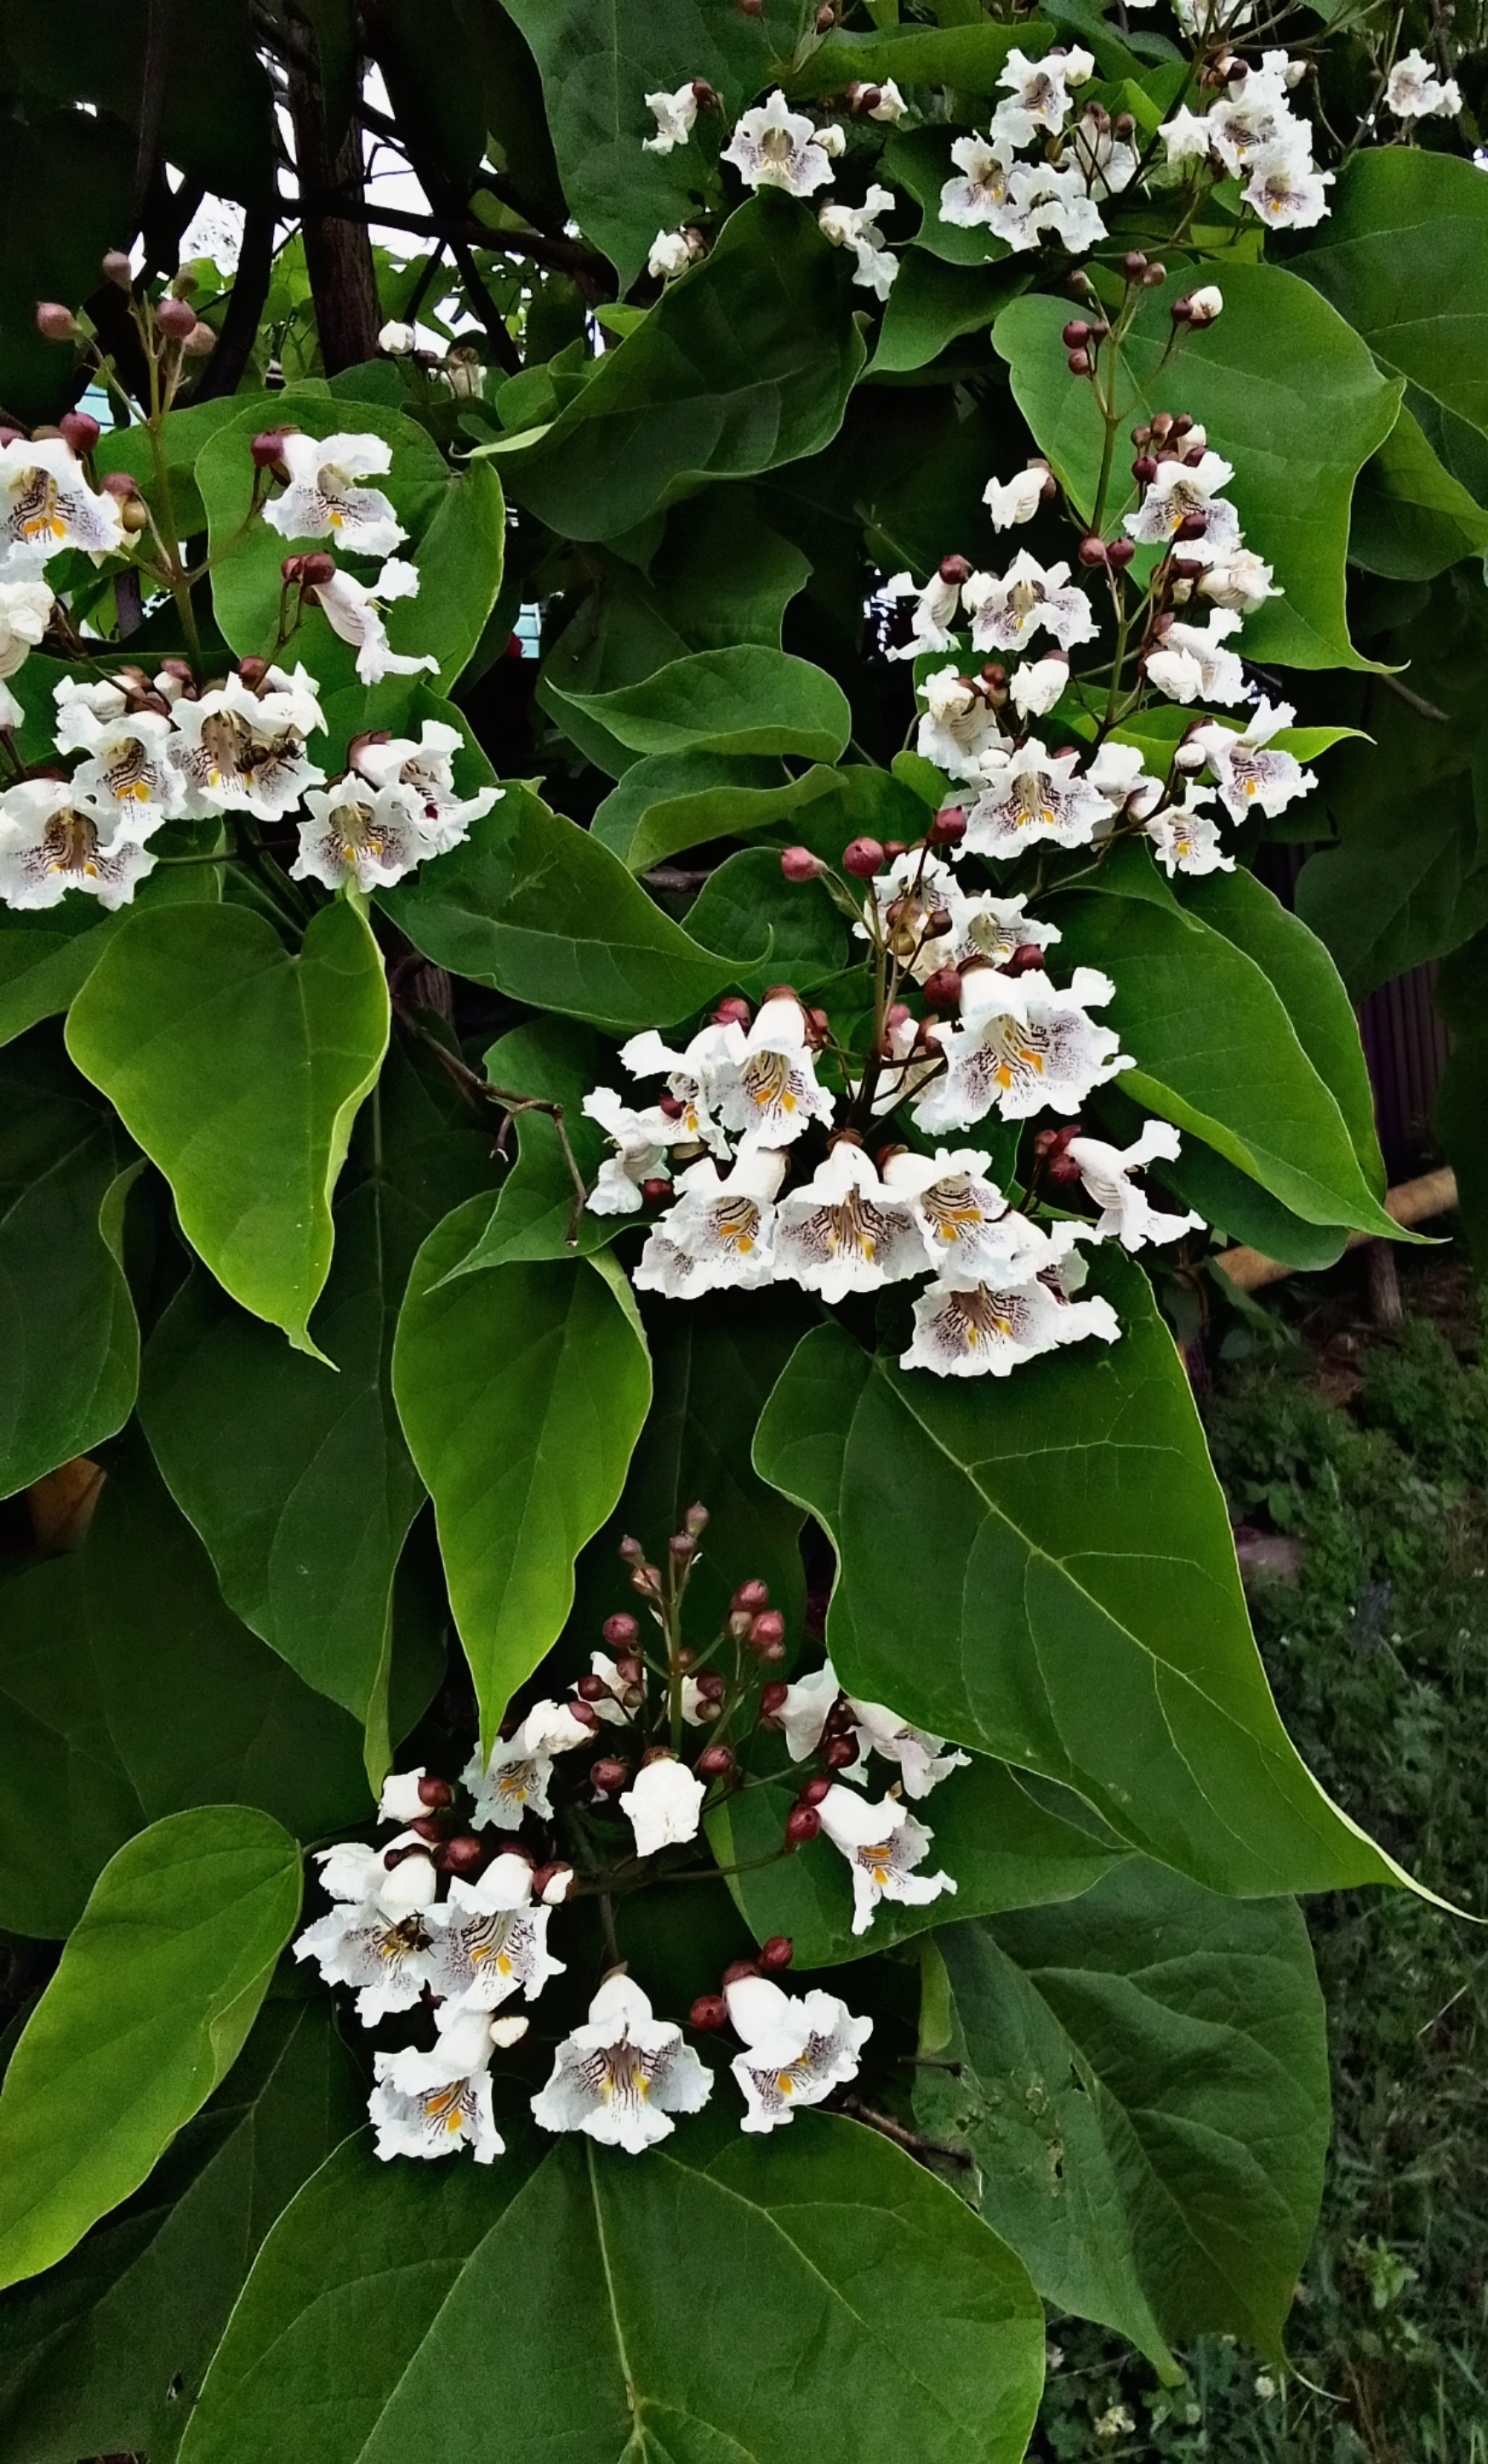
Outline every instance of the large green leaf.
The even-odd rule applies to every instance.
[[[1246,655],[1304,668],[1366,665],[1351,647],[1344,604],[1350,500],[1357,473],[1395,425],[1400,381],[1385,378],[1349,324],[1294,274],[1270,265],[1225,263],[1224,314],[1171,357],[1171,304],[1193,281],[1181,274],[1146,295],[1122,353],[1129,397],[1122,427],[1160,408],[1187,411],[1206,426],[1210,445],[1235,467],[1232,495],[1249,546],[1272,563],[1281,595],[1246,620]],[[1013,392],[1038,442],[1083,517],[1093,510],[1104,429],[1090,386],[1071,381],[1058,333],[1067,310],[1054,296],[1027,296],[1004,310],[994,328],[994,345],[1011,365]],[[1105,522],[1135,495],[1121,454]]]
[[[33,1563],[0,1588],[0,1922],[23,1934],[64,1935],[75,1922],[100,1871],[122,1842],[147,1823],[189,1806],[227,1801],[260,1807],[307,1840],[366,1818],[369,1804],[357,1727],[247,1631],[223,1604],[205,1551],[173,1505],[142,1443],[132,1437],[107,1451],[108,1475],[81,1553]]]
[[[397,1331],[391,1375],[397,1405],[414,1462],[432,1494],[454,1613],[476,1683],[483,1736],[491,1739],[516,1686],[534,1669],[563,1627],[573,1595],[573,1560],[616,1501],[650,1400],[651,1366],[628,1285],[607,1260],[501,1265],[445,1284],[484,1223],[490,1201],[477,1199],[455,1210],[427,1239],[413,1265]]]
[[[472,2453],[499,2421],[502,2464],[723,2464],[723,2458],[807,2456],[824,2464],[1016,2464],[1033,2418],[1044,2367],[1042,2318],[1021,2264],[951,2193],[878,2136],[844,2120],[806,2112],[778,2137],[744,2139],[729,2115],[694,2119],[642,2161],[568,2141],[535,2148],[524,2130],[493,2168],[377,2166],[364,2139],[348,2143],[302,2191],[261,2251],[182,2451],[187,2464],[296,2464],[313,2422],[318,2464],[412,2464]]]
[[[409,1268],[419,1243],[452,1206],[490,1178],[489,1147],[469,1111],[441,1099],[396,1046],[372,1095],[335,1215],[336,1244],[330,1278],[315,1314],[316,1341],[334,1368],[287,1351],[273,1331],[236,1308],[199,1266],[186,1280],[154,1331],[145,1360],[140,1417],[171,1491],[211,1550],[226,1600],[304,1680],[366,1724],[369,1774],[379,1782],[389,1758],[388,1707],[393,1572],[423,1493],[393,1410],[389,1369],[393,1331]]]
[[[1403,403],[1394,429],[1361,473],[1353,500],[1349,546],[1350,561],[1373,573],[1400,580],[1430,579],[1471,555],[1481,557],[1488,546],[1488,513],[1441,461],[1408,405]]]
[[[1010,53],[1015,47],[1030,56],[1039,56],[1054,39],[1054,29],[1034,17],[1010,25],[984,21],[924,25],[895,25],[855,33],[833,31],[788,79],[792,99],[841,95],[853,82],[948,87],[985,100],[1003,99],[998,85]]]
[[[553,1106],[554,1111],[518,1110],[515,1114],[516,1159],[501,1183],[493,1214],[454,1273],[467,1276],[498,1264],[522,1264],[569,1259],[606,1246],[627,1227],[629,1218],[598,1215],[582,1206],[575,1176],[591,1188],[611,1145],[598,1125],[582,1112],[583,1099],[597,1084],[619,1075],[618,1066],[589,1028],[552,1015],[539,1018],[499,1039],[483,1058],[487,1080],[506,1096],[534,1098]]]
[[[1118,988],[1106,1014],[1137,1066],[1121,1076],[1122,1091],[1203,1139],[1305,1220],[1399,1237],[1376,1197],[1351,1133],[1365,1134],[1361,1090],[1344,1069],[1346,1042],[1325,952],[1299,939],[1306,928],[1277,918],[1260,889],[1203,893],[1184,904],[1148,894],[1157,881],[1144,850],[1135,849],[1103,869],[1092,887],[1057,900],[1061,961],[1107,968]],[[1330,1072],[1326,1080],[1303,1042],[1302,1023]],[[1350,1104],[1346,1122],[1330,1081],[1338,1075]],[[1277,987],[1283,982],[1299,1015],[1294,1021]],[[1224,917],[1223,931],[1207,919]]]
[[[132,1407],[138,1372],[139,1335],[133,1306],[114,1247],[124,1190],[114,1126],[44,1031],[0,1053],[0,1496],[7,1496],[118,1431]]]
[[[241,906],[195,907],[138,913],[114,939],[69,1013],[67,1042],[74,1061],[113,1102],[130,1131],[170,1182],[184,1233],[220,1284],[252,1313],[284,1329],[296,1350],[316,1353],[307,1322],[328,1274],[332,1251],[331,1193],[345,1155],[355,1112],[376,1077],[387,1045],[389,1010],[381,957],[360,907],[340,898],[312,918],[299,957],[289,956],[271,924]]]
[[[278,1999],[271,1992],[233,2070],[194,2121],[186,2125],[142,2189],[47,2275],[0,2298],[0,2464],[72,2464],[80,2453],[146,2453],[155,2464],[174,2456],[208,2365],[252,2260],[271,2224],[312,2172],[362,2118],[357,2075],[338,2035],[329,1999]]]
[[[831,763],[844,751],[853,726],[847,698],[833,679],[810,663],[764,646],[744,645],[698,654],[663,666],[643,682],[594,695],[560,691],[558,697],[600,722],[624,747],[646,756],[687,753],[794,755]]]
[[[269,1815],[244,1806],[206,1806],[167,1817],[126,1843],[103,1871],[12,2056],[0,2090],[0,2285],[37,2274],[70,2252],[91,2225],[138,2188],[178,2130],[190,2119],[235,2060],[300,1910],[300,1868],[299,1846]]]
[[[621,1031],[674,1023],[688,1016],[725,988],[730,972],[660,910],[611,852],[521,784],[509,783],[496,807],[462,845],[380,896],[378,902],[426,956],[455,972],[524,1001]]]
[[[21,1035],[39,1021],[65,1010],[85,980],[122,915],[104,913],[94,899],[69,893],[56,909],[38,911],[0,910],[0,1044]]]
[[[748,847],[731,857],[710,874],[687,916],[694,937],[733,960],[738,990],[758,1001],[773,984],[789,982],[804,996],[833,981],[849,963],[850,947],[846,923],[819,881],[790,882],[784,879],[776,848]]]
[[[808,1336],[771,1397],[754,1442],[757,1467],[822,1520],[839,1555],[827,1645],[845,1685],[865,1699],[886,1701],[912,1722],[1076,1789],[1122,1838],[1216,1889],[1246,1896],[1405,1878],[1313,1782],[1282,1729],[1248,1624],[1224,1506],[1178,1355],[1139,1268],[1101,1252],[1091,1281],[1114,1302],[1123,1333],[1111,1347],[1077,1346],[1024,1365],[1007,1382],[942,1380],[864,1353],[839,1326]]]
[[[922,1905],[882,1902],[868,1934],[853,1934],[854,1892],[846,1859],[823,1836],[776,1863],[764,1862],[779,1846],[802,1779],[753,1786],[722,1801],[707,1821],[708,1838],[721,1864],[744,1868],[729,1885],[758,1942],[782,1933],[792,1940],[796,1968],[825,1967],[867,1956],[946,1923],[947,1915],[971,1918],[1085,1893],[1122,1855],[1122,1845],[1100,1831],[1076,1798],[1061,1812],[1042,1803],[1007,1765],[978,1754],[969,1769],[953,1772],[915,1813],[934,1834],[934,1863],[954,1874],[957,1897]],[[889,1770],[876,1767],[886,1785]]]
[[[1296,274],[1318,289],[1361,336],[1380,362],[1480,430],[1488,433],[1488,199],[1475,163],[1445,152],[1390,146],[1363,150],[1344,166],[1330,201],[1330,214],[1308,248],[1293,260]]]
[[[708,258],[670,287],[641,325],[607,356],[584,388],[546,428],[480,450],[499,453],[509,494],[566,536],[580,540],[616,539],[707,478],[744,478],[818,451],[834,436],[866,351],[853,313],[848,267],[798,201],[763,189],[728,217]]]
[[[911,372],[930,364],[950,342],[968,334],[986,335],[998,313],[1028,285],[1028,273],[1022,263],[967,266],[946,260],[924,247],[915,247],[904,252],[889,297],[872,365],[874,374]]]
[[[1168,2343],[1219,2330],[1280,2360],[1281,2332],[1316,2223],[1329,2127],[1325,2021],[1303,1919],[1293,1902],[1227,1903],[1158,1866],[1132,1859],[1079,1900],[939,1932],[922,1952],[930,1976],[915,2094],[916,2115],[929,2136],[967,2147],[978,2165],[981,2213],[1016,2248],[1048,2300],[1120,2330],[1175,2378]]]

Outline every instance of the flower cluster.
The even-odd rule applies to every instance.
[[[791,1682],[767,1675],[786,1654],[785,1623],[759,1579],[736,1587],[722,1630],[700,1655],[681,1642],[681,1606],[708,1516],[694,1507],[658,1569],[630,1541],[620,1551],[660,1634],[664,1659],[644,1644],[636,1617],[619,1612],[604,1621],[605,1648],[565,1699],[545,1698],[508,1721],[490,1754],[477,1752],[456,1785],[419,1767],[389,1778],[377,1811],[397,1835],[384,1844],[345,1841],[316,1855],[328,1909],[300,1934],[296,1957],[316,1960],[325,1983],[349,1989],[366,2028],[428,2009],[433,2042],[374,2052],[370,2112],[380,2155],[443,2156],[468,2145],[480,2164],[503,2152],[493,2114],[492,2061],[529,2035],[528,2007],[571,1968],[550,1949],[549,1926],[566,1904],[669,1880],[680,1870],[670,1853],[698,1839],[704,1803],[765,1778],[783,1740],[790,1777],[816,1764],[787,1814],[777,1857],[822,1837],[843,1856],[851,1874],[854,1933],[864,1934],[883,1900],[922,1906],[957,1888],[949,1873],[922,1873],[933,1835],[909,1810],[969,1759],[880,1705],[846,1695],[831,1664]],[[528,2101],[537,2123],[640,2153],[710,2098],[715,2075],[612,1955],[583,2020],[553,2040],[550,2075]],[[742,2045],[730,2067],[744,2101],[742,2129],[766,2133],[853,2079],[873,2025],[825,1991],[788,1994],[776,1980],[794,1955],[788,1938],[774,1935],[690,2007],[689,2027],[706,2035],[730,2027]],[[874,1755],[895,1774],[879,1798],[853,1786]],[[679,1749],[689,1728],[706,1735],[690,1767]],[[582,1774],[563,1758],[605,1745]],[[762,1752],[765,1767],[746,1782],[741,1763]],[[613,1837],[617,1814],[630,1826],[630,1848]]]
[[[1326,194],[1335,175],[1316,169],[1311,151],[1311,124],[1294,114],[1288,96],[1302,77],[1305,68],[1281,50],[1266,51],[1259,70],[1232,58],[1225,90],[1203,116],[1183,107],[1161,129],[1169,164],[1190,159],[1212,162],[1223,172],[1243,182],[1242,196],[1265,224],[1277,229],[1307,229],[1321,221],[1329,211]]]
[[[1048,239],[1079,255],[1107,236],[1100,205],[1128,187],[1140,168],[1131,115],[1112,116],[1095,103],[1072,122],[1076,91],[1095,75],[1094,57],[1080,49],[1055,49],[1035,60],[1013,49],[999,80],[1009,94],[993,112],[988,135],[958,138],[950,150],[958,173],[941,188],[940,219],[955,226],[988,229],[1015,252],[1030,251]]]

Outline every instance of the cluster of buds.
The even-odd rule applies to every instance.
[[[718,1992],[697,1996],[689,2010],[689,2023],[694,2030],[708,2033],[720,2031],[729,2024],[728,1990],[745,1979],[778,1975],[790,1967],[794,1953],[793,1944],[788,1936],[777,1935],[766,1939],[755,1959],[735,1961],[723,1969]]]

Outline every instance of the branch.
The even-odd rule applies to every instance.
[[[971,2170],[974,2161],[969,2151],[945,2145],[923,2138],[894,2120],[867,2106],[855,2094],[842,2098],[842,2110],[885,2137],[926,2167],[948,2165],[962,2170]]]
[[[381,225],[453,243],[456,240],[497,252],[527,257],[535,263],[605,283],[608,297],[613,294],[615,276],[608,259],[579,243],[533,231],[511,233],[496,231],[472,218],[421,214],[330,194],[319,200],[319,209],[350,222]],[[305,211],[302,200],[283,199],[280,210],[287,214]]]
[[[215,347],[198,381],[184,399],[192,404],[230,396],[236,390],[254,346],[272,280],[277,212],[273,207],[252,209],[246,215],[238,266]]]

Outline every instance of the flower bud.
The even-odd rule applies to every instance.
[[[590,1702],[586,1699],[571,1700],[564,1706],[569,1717],[587,1729],[593,1730],[597,1725],[597,1716]]]
[[[780,1681],[771,1681],[763,1687],[760,1698],[761,1713],[766,1719],[775,1719],[784,1706],[789,1691],[788,1685]]]
[[[736,1758],[731,1748],[721,1742],[708,1745],[697,1757],[695,1768],[699,1776],[709,1780],[729,1775],[736,1768]]]
[[[628,1688],[640,1686],[642,1681],[643,1671],[641,1659],[628,1652],[616,1660],[616,1675]]]
[[[1072,351],[1080,349],[1089,339],[1090,329],[1089,321],[1079,319],[1072,319],[1063,326],[1061,338],[1067,349]]]
[[[1080,541],[1077,552],[1079,563],[1087,567],[1098,567],[1107,562],[1107,550],[1105,542],[1096,534],[1087,534]]]
[[[1058,1183],[1075,1183],[1080,1179],[1080,1168],[1074,1158],[1064,1152],[1052,1155],[1047,1168],[1048,1177]]]
[[[636,1618],[628,1613],[614,1613],[605,1619],[601,1630],[604,1639],[614,1650],[629,1650],[635,1644],[639,1635],[639,1627]]]
[[[194,311],[186,302],[168,294],[157,303],[155,310],[156,321],[161,331],[173,341],[184,342],[193,330],[197,322]]]
[[[659,1568],[650,1563],[643,1563],[632,1572],[632,1586],[645,1597],[660,1598],[662,1588],[662,1580]]]
[[[378,349],[389,356],[401,357],[411,355],[416,347],[416,335],[414,327],[408,322],[390,321],[381,328],[378,337]]]
[[[672,1183],[665,1177],[652,1176],[643,1178],[639,1185],[643,1201],[647,1204],[659,1204],[672,1195]]]
[[[1135,553],[1135,542],[1129,538],[1123,537],[1107,543],[1107,564],[1120,570],[1124,570],[1132,562]]]
[[[105,278],[126,292],[132,288],[132,271],[129,256],[123,252],[111,250],[104,254],[100,261],[100,271]]]
[[[602,1756],[590,1765],[589,1775],[590,1784],[596,1793],[602,1794],[615,1794],[626,1786],[630,1775],[628,1766],[614,1756]]]
[[[766,1939],[759,1952],[759,1964],[766,1971],[788,1968],[793,1958],[793,1944],[790,1938],[783,1935],[775,1935]]]
[[[726,1992],[728,1987],[746,1978],[756,1977],[759,1973],[759,1963],[754,1960],[741,1960],[732,1963],[726,1968],[721,1981],[722,1988]]]
[[[1092,362],[1087,351],[1080,349],[1072,351],[1068,354],[1067,363],[1070,373],[1077,377],[1088,377],[1092,370]]]
[[[458,1834],[445,1841],[438,1853],[437,1861],[443,1870],[452,1874],[468,1875],[476,1871],[483,1861],[486,1854],[485,1844],[475,1834]]]
[[[1177,527],[1175,537],[1178,541],[1197,539],[1206,537],[1208,525],[1206,517],[1202,514],[1192,514],[1186,517]]]
[[[689,2026],[697,2032],[713,2032],[722,2029],[727,2023],[728,2015],[726,2003],[721,1994],[700,1995],[691,2005],[688,2016]]]
[[[697,1541],[690,1533],[680,1532],[670,1536],[668,1543],[668,1553],[675,1564],[681,1566],[689,1564],[697,1552]]]
[[[800,1792],[799,1802],[809,1808],[815,1808],[823,1801],[833,1784],[830,1777],[819,1772],[809,1779]]]
[[[1044,953],[1039,944],[1026,941],[1016,947],[1003,968],[1004,973],[1017,975],[1027,972],[1041,969],[1044,962]]]
[[[712,1014],[713,1023],[722,1025],[734,1023],[746,1027],[751,1023],[752,1010],[748,1001],[738,996],[729,996],[719,1001]]]
[[[821,1816],[814,1806],[804,1803],[796,1803],[787,1815],[784,1830],[785,1841],[788,1848],[792,1850],[818,1836],[821,1829]]]
[[[596,1674],[590,1673],[579,1679],[575,1691],[584,1702],[591,1704],[610,1698],[611,1690],[605,1680]]]
[[[1143,252],[1134,250],[1126,253],[1122,259],[1121,270],[1124,278],[1130,282],[1139,281],[1148,270],[1148,261]]]
[[[641,1543],[633,1535],[625,1535],[618,1545],[617,1552],[623,1562],[633,1567],[636,1567],[644,1563],[644,1551]]]
[[[881,844],[871,837],[863,836],[851,841],[843,851],[842,862],[844,870],[857,878],[870,879],[881,869],[884,862],[884,851]]]
[[[939,578],[945,583],[960,586],[970,578],[972,568],[966,557],[951,553],[941,560],[938,568]]]
[[[65,413],[59,424],[62,438],[80,459],[91,453],[98,443],[101,432],[99,422],[87,413],[76,410]]]
[[[922,986],[924,999],[931,1007],[940,1011],[952,1011],[960,1006],[962,980],[959,971],[952,965],[936,969],[925,980]]]
[[[334,559],[327,551],[313,550],[305,553],[300,558],[300,578],[303,587],[315,587],[328,583],[334,578],[336,570]]]
[[[189,356],[204,358],[210,357],[216,347],[217,337],[213,329],[202,319],[194,320],[182,344],[182,350]]]
[[[855,1736],[844,1735],[830,1738],[823,1748],[823,1759],[830,1770],[843,1770],[857,1762],[860,1749]]]
[[[284,435],[293,431],[286,429],[274,429],[256,433],[250,442],[250,452],[253,463],[256,470],[287,474],[282,459],[282,442]]]
[[[1166,280],[1166,268],[1160,261],[1149,264],[1143,277],[1144,287],[1152,288],[1160,287]]]
[[[1119,140],[1125,141],[1132,137],[1137,125],[1135,116],[1127,110],[1118,114],[1112,122],[1113,133]]]
[[[39,301],[35,308],[35,323],[37,331],[43,338],[56,341],[68,341],[78,338],[80,330],[73,314],[64,304],[54,301]]]
[[[540,1865],[535,1869],[532,1880],[532,1894],[534,1901],[548,1906],[559,1905],[571,1895],[575,1878],[572,1866],[561,1859]]]
[[[1155,478],[1158,467],[1156,458],[1148,452],[1138,453],[1131,466],[1132,475],[1140,486],[1146,487]]]
[[[422,1773],[417,1782],[417,1794],[421,1804],[433,1810],[448,1808],[454,1802],[454,1792],[449,1782],[438,1774]]]
[[[783,1640],[785,1633],[785,1619],[779,1611],[765,1610],[753,1617],[748,1632],[747,1640],[752,1649],[763,1651]]]
[[[965,837],[966,826],[966,816],[964,808],[958,805],[946,805],[937,811],[931,821],[926,834],[932,846],[948,846],[957,844]]]

